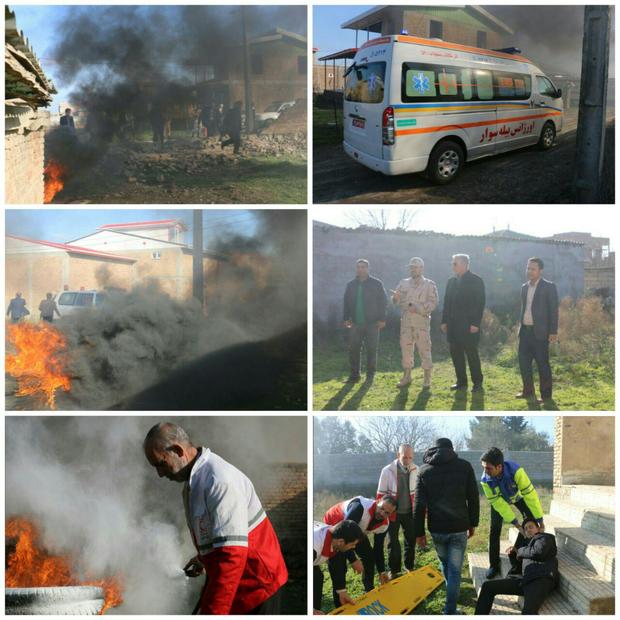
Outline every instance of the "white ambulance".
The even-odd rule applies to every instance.
[[[464,162],[537,143],[543,149],[550,149],[562,127],[563,111],[561,92],[543,72],[515,50],[494,51],[406,35],[389,35],[370,40],[359,49],[346,75],[344,99],[344,149],[349,156],[371,169],[390,175],[395,175],[425,171],[433,181],[443,184],[455,179]]]

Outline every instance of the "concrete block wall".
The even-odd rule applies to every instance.
[[[377,454],[351,454],[315,455],[313,472],[314,480],[314,490],[338,490],[342,488],[349,489],[358,485],[361,489],[376,489],[381,469],[396,457],[391,453],[379,453]],[[552,485],[553,479],[553,452],[536,452],[504,451],[505,459],[517,462],[523,466],[531,479],[536,484]],[[457,455],[471,463],[477,477],[481,474],[480,458],[483,451],[459,451]],[[423,452],[419,451],[414,454],[414,461],[418,467],[422,465]]]
[[[45,132],[43,128],[33,131],[23,128],[17,132],[13,132],[5,135],[5,201],[9,204],[43,204],[44,198],[44,150]]]
[[[455,236],[431,232],[416,231],[404,232],[343,229],[315,222],[313,228],[314,305],[313,310],[315,319],[333,326],[342,319],[342,299],[347,282],[355,276],[355,263],[358,258],[369,259],[371,274],[381,279],[386,289],[394,288],[401,279],[410,275],[406,265],[412,256],[421,256],[425,261],[425,275],[436,282],[439,292],[441,310],[446,283],[451,276],[451,256],[456,253],[468,253],[471,258],[471,269],[485,280],[488,309],[494,312],[513,312],[517,316],[520,305],[520,288],[525,279],[527,259],[533,256],[540,256],[545,261],[545,277],[556,283],[560,297],[578,298],[584,293],[583,249],[581,245],[537,240],[519,240],[474,236]]]

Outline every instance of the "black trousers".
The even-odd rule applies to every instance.
[[[355,548],[355,555],[357,555],[362,563],[363,569],[362,581],[366,592],[368,592],[374,588],[375,561],[374,552],[368,536],[365,536],[361,542]],[[340,606],[339,597],[336,591],[336,583],[346,583],[347,561],[354,557],[354,554],[348,554],[338,553],[328,560],[329,571],[332,578],[332,589],[334,604],[338,607]]]
[[[319,566],[313,566],[313,609],[321,610],[322,599],[322,595],[324,580],[324,576],[323,572]]]
[[[359,378],[361,370],[361,355],[362,345],[365,344],[367,362],[366,367],[367,374],[375,374],[377,366],[377,357],[379,338],[379,329],[376,323],[368,325],[353,325],[349,330],[349,348],[350,376]]]
[[[396,520],[390,522],[387,534],[388,536],[388,562],[389,568],[392,573],[396,573],[401,571],[401,548],[399,538],[399,531],[402,527],[404,538],[404,564],[406,569],[413,570],[415,559],[415,531],[413,518],[412,514],[402,514],[397,514]],[[375,544],[379,541],[376,539]]]
[[[234,152],[236,155],[239,151],[241,143],[241,135],[236,133],[229,133],[229,139],[221,141],[221,146],[223,147],[231,145],[234,145]]]
[[[489,560],[490,566],[500,567],[500,542],[503,523],[503,518],[495,509],[491,508],[491,522],[489,538]],[[514,504],[521,513],[524,518],[533,516],[524,499],[520,499]],[[514,544],[515,548],[523,546],[525,540],[520,532]]]
[[[483,381],[483,377],[478,349],[479,341],[479,334],[467,334],[464,340],[454,340],[450,341],[450,353],[455,371],[457,384],[464,386],[468,383],[467,375],[466,360],[469,368],[473,385],[481,385]]]
[[[555,581],[551,578],[544,577],[532,581],[524,585],[521,579],[500,579],[490,580],[483,583],[477,602],[475,611],[475,615],[489,615],[494,601],[494,597],[499,594],[510,594],[524,596],[524,605],[522,611],[522,615],[538,615],[538,612],[545,599],[555,587]]]
[[[549,343],[548,339],[541,340],[536,338],[533,327],[522,326],[520,331],[518,352],[519,364],[523,385],[523,392],[534,396],[535,392],[532,364],[535,360],[538,369],[540,386],[540,393],[542,398],[552,398],[552,373],[549,361]]]
[[[282,588],[279,588],[272,596],[256,607],[248,612],[246,613],[249,615],[281,615],[282,592]]]

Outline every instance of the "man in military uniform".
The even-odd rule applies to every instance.
[[[393,294],[392,299],[393,303],[399,305],[401,310],[400,342],[402,357],[403,376],[396,386],[400,388],[406,387],[412,382],[411,375],[414,359],[414,347],[417,347],[424,373],[423,388],[430,389],[432,366],[430,328],[430,315],[436,308],[438,304],[438,294],[436,284],[423,276],[424,262],[419,256],[410,259],[409,265],[411,277],[401,280]]]

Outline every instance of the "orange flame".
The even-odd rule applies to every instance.
[[[5,541],[14,541],[16,551],[8,554],[7,567],[5,573],[5,584],[7,588],[58,587],[80,585],[102,587],[104,592],[104,604],[99,614],[104,614],[109,608],[117,606],[123,602],[121,580],[117,577],[112,577],[96,580],[80,581],[73,576],[72,564],[69,557],[51,555],[40,545],[39,534],[34,524],[25,518],[15,517],[7,520],[5,528]]]
[[[64,188],[64,178],[66,175],[66,168],[61,164],[53,160],[50,160],[44,170],[44,203],[46,204],[51,203],[55,195]]]
[[[15,354],[6,354],[6,371],[17,379],[18,385],[17,396],[32,396],[36,399],[44,402],[52,409],[56,409],[56,390],[61,389],[68,392],[71,386],[70,379],[65,369],[66,363],[65,353],[67,348],[65,336],[51,325],[44,322],[37,324],[23,322],[8,326],[8,341],[15,349]]]

